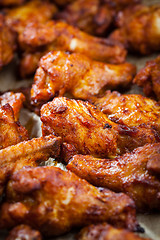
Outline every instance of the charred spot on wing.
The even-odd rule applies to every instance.
[[[113,128],[112,127],[112,125],[110,125],[107,123],[106,123],[103,128],[104,129],[108,128],[109,129]]]

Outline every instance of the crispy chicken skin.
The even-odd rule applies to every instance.
[[[136,67],[129,63],[125,63],[117,65],[103,63],[94,61],[84,55],[78,53],[74,53],[70,54],[59,51],[54,51],[56,52],[51,52],[42,57],[39,64],[39,67],[36,72],[34,79],[34,83],[31,90],[31,98],[33,105],[41,105],[51,99],[55,96],[63,96],[65,92],[69,92],[74,98],[87,100],[91,96],[97,95],[101,92],[103,92],[105,88],[114,89],[120,87],[127,87],[131,82],[136,72]]]
[[[0,105],[2,105],[2,106],[8,103],[12,108],[14,113],[15,120],[17,121],[19,118],[19,113],[22,107],[24,100],[25,102],[25,96],[21,93],[7,92],[1,95],[0,96]]]
[[[15,37],[15,35],[7,25],[6,25],[4,16],[1,13],[0,16],[0,71],[1,69],[1,68],[9,63],[10,63],[14,56],[14,52],[16,48]]]
[[[104,224],[93,225],[83,228],[77,236],[76,239],[79,240],[150,240],[147,238],[143,238],[125,229],[121,229],[115,228],[112,226],[106,223],[102,223]]]
[[[77,0],[79,1],[75,1],[69,5],[62,11],[57,13],[56,18],[62,20],[66,21],[67,23],[77,27],[81,29],[83,31],[93,35],[100,35],[100,36],[105,34],[113,21],[115,13],[114,9],[109,7],[109,6],[105,1],[93,0]]]
[[[106,187],[113,190],[117,192],[124,192],[130,196],[134,200],[139,211],[148,211],[157,209],[160,210],[160,180],[159,176],[160,168],[160,143],[153,144],[148,144],[142,147],[136,149],[132,152],[118,157],[114,159],[97,159],[90,156],[76,155],[72,158],[67,166],[67,169],[71,170],[80,177],[85,179],[89,182],[97,186]]]
[[[37,138],[27,141],[22,142],[18,144],[8,147],[4,149],[0,150],[0,195],[3,193],[4,187],[9,176],[10,175],[14,172],[26,166],[34,166],[34,167],[38,165],[38,163],[48,160],[49,156],[56,157],[59,155],[60,151],[60,138],[54,137],[56,136],[51,135],[46,137]]]
[[[52,21],[48,21],[47,23],[39,24],[35,23],[31,25],[26,27],[24,31],[19,36],[19,43],[24,54],[21,61],[21,71],[24,76],[25,72],[29,74],[34,73],[29,71],[30,68],[33,72],[33,68],[36,64],[36,60],[38,67],[38,62],[40,58],[46,53],[53,50],[59,50],[73,52],[81,53],[86,55],[94,60],[107,62],[112,63],[121,63],[125,61],[126,54],[126,50],[122,46],[118,44],[113,41],[110,41],[106,39],[98,38],[81,31],[77,28],[70,25],[64,22],[56,21],[58,22]],[[35,64],[31,67],[26,65],[30,65],[28,59]],[[25,68],[29,68],[26,71]],[[36,57],[33,55],[36,54]]]
[[[3,105],[5,106],[0,106],[0,149],[2,149],[12,145],[16,144],[25,140],[28,140],[28,133],[26,129],[18,122],[15,121],[14,114],[12,107],[8,104]]]
[[[19,34],[22,32],[23,32],[24,28],[28,25],[35,22],[38,23],[44,23],[48,20],[52,18],[57,11],[57,9],[54,4],[52,4],[46,1],[34,0],[33,1],[29,1],[24,4],[24,5],[11,9],[7,9],[5,10],[6,20],[7,25],[12,29]]]
[[[71,230],[71,228],[84,226],[93,223],[108,221],[109,222],[116,226],[128,228],[132,231],[140,230],[135,217],[135,206],[133,201],[126,195],[122,193],[117,194],[106,189],[99,189],[91,185],[78,177],[70,171],[64,171],[56,167],[50,166],[46,167],[26,168],[13,174],[7,188],[6,201],[2,206],[0,211],[1,215],[0,224],[0,228],[4,228],[12,227],[20,223],[29,225],[34,228],[41,231],[43,235],[52,236],[60,235]]]
[[[106,114],[109,119],[114,122],[125,125],[129,127],[151,128],[157,131],[157,135],[158,133],[160,136],[160,104],[155,101],[151,99],[138,94],[125,94],[123,95],[115,91],[114,92],[108,91],[107,90],[103,97],[98,98],[94,97],[92,99],[92,103],[94,103],[102,112]]]
[[[134,80],[134,84],[135,83],[140,86],[143,87],[143,92],[144,90],[145,95],[155,97],[160,101],[160,56],[159,56],[154,60],[152,60],[147,62],[145,67],[142,69],[140,71],[136,76]]]
[[[159,25],[160,19],[160,5],[156,4],[158,5],[146,6],[142,5],[138,5],[134,7],[131,7],[119,13],[119,17],[117,17],[117,22],[120,27],[120,28],[116,30],[110,35],[110,39],[119,41],[120,42],[127,48],[132,51],[135,52],[135,51],[141,54],[149,54],[153,52],[154,51],[159,51],[160,49],[160,23]]]
[[[73,100],[63,97],[54,98],[54,100],[42,106],[41,110],[41,114],[42,126],[43,135],[55,134],[57,136],[62,136],[63,142],[74,145],[73,153],[75,154],[75,148],[79,154],[88,154],[97,157],[105,158],[106,157],[113,157],[119,154],[122,154],[126,152],[131,151],[135,148],[145,145],[147,143],[153,143],[159,141],[157,133],[154,129],[140,129],[135,127],[131,128],[124,125],[119,125],[113,122],[107,118],[107,116],[90,103],[79,100]],[[72,156],[72,148],[68,156]],[[64,159],[64,161],[68,161],[68,159]],[[66,156],[64,153],[62,155]]]
[[[11,230],[7,238],[5,239],[8,240],[18,240],[16,239],[21,240],[42,240],[42,237],[39,231],[33,229],[27,225],[20,224],[22,225],[19,225]]]

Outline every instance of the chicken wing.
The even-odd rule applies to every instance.
[[[160,56],[158,56],[155,60],[149,61],[147,62],[145,67],[142,69],[140,71],[136,76],[134,80],[134,83],[138,84],[139,86],[143,87],[143,92],[144,90],[145,95],[155,97],[160,101],[160,77],[159,79],[160,71]]]
[[[67,166],[68,169],[72,171],[80,177],[85,179],[89,182],[97,186],[106,187],[113,190],[117,192],[124,192],[130,196],[134,200],[139,211],[148,211],[157,209],[160,210],[160,180],[159,176],[160,168],[160,143],[153,144],[148,144],[142,147],[138,148],[132,152],[116,158],[117,159],[97,159],[90,156],[76,155],[72,158]]]
[[[127,228],[133,231],[139,230],[139,226],[137,223],[135,216],[135,206],[133,201],[126,195],[122,193],[117,194],[106,189],[99,189],[91,185],[84,180],[80,179],[74,174],[69,171],[64,171],[56,167],[50,166],[46,167],[26,168],[13,174],[7,188],[6,202],[2,204],[0,212],[1,216],[0,221],[0,228],[12,227],[20,223],[30,225],[30,226],[39,230],[45,235],[50,236],[60,235],[71,230],[69,229],[76,227],[84,226],[91,223],[107,221],[117,226]]]
[[[90,59],[84,55],[77,53],[73,53],[71,54],[58,51],[54,52],[51,52],[42,57],[39,64],[39,67],[36,72],[34,79],[34,83],[31,90],[31,99],[33,105],[41,105],[51,99],[56,95],[63,96],[65,92],[69,92],[74,98],[81,99],[85,100],[92,96],[96,95],[102,92],[107,88],[114,89],[120,87],[127,87],[131,82],[136,72],[136,67],[130,63],[126,63],[117,65],[103,63],[94,61]]]
[[[111,63],[121,63],[125,61],[126,54],[126,50],[120,45],[119,45],[113,41],[108,41],[110,40],[95,37],[88,34],[79,30],[79,29],[67,24],[63,22],[48,21],[47,23],[43,24],[37,24],[35,23],[31,25],[26,27],[23,33],[19,35],[19,43],[24,54],[24,60],[22,56],[22,60],[21,65],[23,68],[27,67],[28,53],[31,61],[35,64],[39,54],[39,57],[41,57],[46,53],[53,50],[59,50],[73,52],[81,53],[86,55],[94,60],[103,61]],[[29,66],[25,72],[29,72],[29,69],[33,69]],[[34,52],[37,55],[34,58]],[[26,63],[24,67],[22,64]]]
[[[130,151],[139,146],[143,146],[147,143],[157,142],[159,140],[157,136],[157,132],[152,129],[146,129],[144,132],[143,129],[134,128],[130,128],[122,125],[119,125],[109,120],[106,115],[99,110],[93,105],[83,101],[79,100],[73,100],[62,97],[54,98],[54,100],[42,106],[41,110],[41,114],[42,126],[43,135],[55,134],[57,136],[61,136],[63,141],[68,144],[72,144],[79,154],[87,154],[92,155],[96,157],[113,157],[119,154],[123,154],[125,152]],[[69,155],[71,157],[72,150]],[[64,159],[65,162],[69,159]],[[73,152],[75,153],[75,149]]]
[[[153,100],[149,98],[143,97],[142,95],[134,94],[127,94],[121,95],[120,93],[107,91],[104,95],[104,96],[99,98],[95,97],[92,98],[92,103],[94,103],[102,112],[106,114],[109,119],[114,122],[125,125],[129,127],[148,128],[156,130],[160,137],[160,104]]]
[[[0,96],[0,105],[2,105],[2,106],[8,103],[12,108],[14,113],[15,120],[18,121],[19,117],[19,113],[22,107],[24,100],[25,102],[25,96],[21,93],[7,92],[1,95]]]
[[[0,15],[0,71],[1,69],[1,68],[9,63],[10,63],[14,56],[14,52],[16,48],[15,35],[7,25],[6,25],[4,16],[1,13]]]
[[[17,33],[19,34],[23,31],[26,26],[32,23],[36,22],[40,23],[44,23],[48,20],[52,18],[57,11],[57,9],[54,4],[52,4],[46,1],[34,0],[33,1],[29,1],[24,4],[24,5],[11,9],[7,9],[5,10],[6,20],[7,25]]]
[[[9,234],[7,238],[5,239],[8,240],[17,240],[15,239],[22,240],[42,240],[42,237],[39,231],[33,229],[26,225],[22,225],[24,224],[20,225],[12,229]]]
[[[41,162],[48,160],[49,156],[56,157],[59,155],[60,151],[60,138],[50,135],[52,136],[43,137],[22,142],[18,144],[8,147],[4,149],[0,150],[0,196],[2,195],[6,182],[8,179],[9,175],[10,175],[14,172],[26,166],[36,166]]]
[[[160,18],[160,5],[156,4],[158,5],[146,6],[142,5],[138,5],[134,7],[131,7],[119,13],[119,17],[117,17],[117,21],[120,27],[120,28],[116,30],[110,35],[110,39],[114,40],[118,40],[120,42],[128,49],[134,52],[137,52],[143,54],[149,54],[153,52],[154,51],[159,51],[160,49],[160,24],[159,26]]]
[[[78,234],[76,239],[79,240],[117,240],[150,240],[147,238],[143,238],[125,229],[121,229],[115,228],[112,226],[106,223],[102,223],[104,224],[92,225],[91,225],[82,229],[80,233]]]
[[[28,140],[28,133],[26,129],[18,122],[15,121],[14,115],[12,107],[8,104],[5,105],[0,107],[0,149],[5,148],[9,146],[13,145],[25,140]]]

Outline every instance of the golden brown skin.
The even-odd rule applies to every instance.
[[[149,128],[156,130],[158,135],[160,135],[160,104],[155,101],[151,99],[138,94],[125,94],[123,95],[115,91],[111,93],[111,91],[106,91],[106,92],[103,97],[97,98],[92,98],[92,103],[94,103],[102,112],[106,114],[109,119],[114,122],[128,126],[128,127]]]
[[[6,24],[4,16],[1,13],[0,15],[0,71],[1,69],[1,68],[9,63],[13,59],[15,50],[16,49],[15,36],[15,35],[11,30]]]
[[[145,145],[147,143],[152,143],[160,141],[159,137],[157,136],[157,132],[153,129],[140,129],[135,127],[131,128],[124,125],[119,125],[113,122],[107,118],[107,116],[90,103],[78,100],[73,100],[62,97],[58,97],[60,98],[56,98],[51,102],[42,106],[41,110],[41,114],[42,126],[43,135],[55,134],[57,136],[62,136],[63,142],[74,145],[73,149],[66,155],[72,156],[72,150],[75,155],[75,148],[79,154],[88,154],[97,157],[105,158],[106,157],[113,157],[119,154],[122,154],[126,152],[131,151],[135,148]],[[65,156],[65,152],[61,154]],[[68,161],[68,158],[63,160]]]
[[[86,33],[81,31],[77,28],[70,25],[66,23],[58,21],[57,22],[53,21],[49,21],[44,24],[39,24],[35,23],[27,27],[24,31],[19,37],[19,43],[21,48],[24,52],[24,60],[22,57],[21,68],[22,66],[21,72],[25,73],[25,72],[29,73],[30,68],[31,70],[33,69],[29,66],[27,67],[27,63],[29,64],[28,59],[35,64],[37,58],[37,66],[38,64],[38,60],[45,54],[50,51],[55,50],[59,50],[80,53],[84,54],[94,60],[107,62],[112,63],[121,63],[125,61],[126,54],[126,50],[120,45],[119,45],[113,41],[109,41],[109,40],[92,36]],[[37,55],[34,58],[34,52]],[[27,70],[24,69],[29,67]]]
[[[27,225],[20,224],[22,225],[19,225],[11,230],[7,238],[5,239],[8,240],[17,240],[15,239],[22,240],[42,240],[42,237],[39,231],[33,229]]]
[[[58,19],[63,20],[70,24],[79,28],[83,31],[93,35],[98,35],[100,36],[105,34],[113,21],[115,13],[114,9],[109,7],[109,5],[103,1],[95,0],[78,0],[76,1],[75,1],[69,5],[67,5],[65,9],[57,14],[56,17]]]
[[[26,166],[32,166],[34,167],[38,165],[38,163],[46,161],[50,157],[56,157],[59,155],[60,151],[60,138],[58,138],[52,135],[48,136],[39,138],[35,138],[31,140],[25,141],[15,145],[8,147],[4,149],[0,150],[0,196],[2,195],[6,182],[8,179],[9,175],[14,174],[12,173]]]
[[[24,5],[11,9],[7,9],[5,10],[6,18],[6,22],[9,27],[19,34],[22,32],[23,32],[24,28],[28,25],[35,22],[38,23],[44,23],[51,19],[57,11],[57,9],[54,4],[52,4],[46,1],[34,0],[26,2]]]
[[[160,180],[159,176],[160,168],[160,143],[153,144],[148,144],[142,147],[138,148],[132,152],[118,157],[114,159],[97,159],[90,156],[76,155],[72,158],[67,166],[67,169],[71,170],[80,177],[85,179],[89,182],[97,186],[106,187],[113,190],[117,192],[124,192],[128,195],[134,200],[139,211],[160,210]]]
[[[106,221],[111,223],[116,226],[128,228],[132,231],[140,230],[135,217],[135,206],[133,201],[126,195],[122,193],[117,194],[107,189],[99,189],[91,185],[78,177],[70,171],[64,171],[56,167],[49,166],[47,167],[40,167],[23,169],[13,174],[7,188],[6,202],[2,206],[0,211],[1,215],[0,224],[0,228],[12,227],[20,223],[27,224],[48,236],[53,236],[60,235],[71,230],[71,228],[85,226],[91,223],[103,222]]]
[[[119,29],[114,31],[110,36],[110,39],[115,40],[117,40],[122,43],[125,47],[134,52],[137,52],[141,54],[149,54],[155,51],[159,51],[160,49],[160,23],[159,25],[160,19],[160,6],[158,3],[157,5],[147,6],[142,5],[138,5],[134,7],[133,6],[119,13],[119,17],[117,17],[117,22],[120,27]]]
[[[42,57],[39,63],[39,67],[36,72],[34,79],[34,83],[31,90],[31,98],[33,105],[41,105],[51,99],[55,96],[63,96],[67,92],[71,94],[74,98],[87,100],[92,96],[98,95],[99,93],[103,93],[106,88],[113,89],[120,87],[127,87],[131,82],[136,72],[136,67],[130,63],[126,63],[117,65],[103,63],[94,61],[84,55],[78,53],[74,53],[70,54],[59,51],[55,51],[49,53]]]
[[[22,126],[21,127],[20,123],[15,121],[14,114],[12,107],[8,104],[6,104],[0,107],[0,149],[2,149],[12,145],[14,145],[25,140],[28,140],[28,133],[26,129]]]
[[[106,223],[102,223],[104,224],[93,225],[83,228],[77,236],[76,239],[79,240],[150,240],[147,238],[143,238],[125,229],[121,229],[115,228],[112,226]]]
[[[1,95],[0,96],[0,105],[2,105],[2,106],[8,103],[12,108],[14,113],[15,120],[17,121],[19,118],[19,113],[23,105],[24,100],[25,102],[25,96],[21,93],[7,92]]]
[[[134,84],[135,83],[140,86],[143,87],[143,92],[144,90],[145,95],[155,97],[160,101],[160,56],[159,56],[154,60],[152,60],[147,62],[145,67],[142,69],[140,71],[136,76],[134,80]]]

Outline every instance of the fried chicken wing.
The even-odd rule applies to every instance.
[[[8,103],[12,108],[14,113],[15,120],[17,121],[19,118],[19,113],[22,107],[24,100],[25,102],[25,96],[21,93],[7,92],[1,95],[0,96],[0,105],[2,105],[2,106]]]
[[[2,206],[0,211],[1,215],[0,222],[0,228],[12,227],[20,223],[30,225],[30,226],[39,230],[44,234],[50,236],[59,235],[69,231],[72,227],[78,227],[87,225],[91,223],[107,221],[119,227],[125,227],[133,231],[135,231],[139,229],[135,216],[135,206],[133,201],[126,195],[122,193],[117,194],[106,189],[99,189],[91,185],[84,180],[80,179],[73,173],[64,171],[58,168],[51,166],[46,167],[26,168],[14,173],[8,185],[7,191],[6,202]]]
[[[26,129],[18,122],[15,121],[14,115],[12,107],[8,104],[5,105],[0,107],[0,149],[5,148],[9,146],[13,145],[25,140],[28,140],[28,133]]]
[[[146,129],[145,132],[141,129],[135,128],[131,128],[121,125],[119,125],[109,120],[106,115],[99,110],[94,106],[88,102],[84,102],[80,100],[73,100],[62,97],[54,98],[54,100],[42,106],[41,110],[41,114],[42,126],[43,135],[55,134],[57,136],[61,136],[63,141],[74,146],[69,154],[69,156],[72,156],[72,150],[74,154],[76,150],[80,154],[88,154],[92,155],[96,157],[113,157],[119,154],[122,154],[133,149],[146,144],[147,143],[157,142],[159,139],[157,136],[157,132],[152,129]],[[64,159],[64,161],[68,161],[68,159]],[[66,156],[64,153],[62,155]]]
[[[117,21],[120,28],[116,30],[110,35],[110,39],[119,41],[120,42],[128,49],[134,52],[136,51],[137,52],[143,54],[149,54],[153,52],[154,51],[159,51],[160,49],[160,24],[159,26],[160,18],[160,5],[156,4],[158,5],[146,6],[142,5],[138,5],[134,7],[131,7],[119,13],[119,17],[117,17]]]
[[[21,240],[42,240],[42,237],[39,231],[33,229],[26,225],[22,225],[24,224],[20,225],[12,229],[9,234],[7,238],[5,239],[8,240],[18,240],[16,239]]]
[[[122,95],[116,91],[111,93],[111,91],[106,91],[106,92],[103,97],[98,98],[94,97],[92,99],[92,103],[93,103],[104,113],[105,113],[110,120],[119,124],[123,124],[129,127],[150,128],[156,130],[158,135],[160,135],[160,104],[155,101],[151,99],[138,94],[126,94]]]
[[[110,63],[121,63],[125,61],[126,54],[126,50],[120,45],[119,45],[113,41],[108,41],[110,40],[95,37],[81,31],[77,28],[70,25],[66,23],[58,21],[57,22],[53,21],[49,21],[44,24],[33,24],[27,27],[22,34],[19,35],[19,43],[24,54],[24,60],[22,56],[21,66],[24,70],[25,67],[30,68],[24,71],[29,73],[29,69],[34,69],[27,65],[27,60],[30,59],[36,66],[36,61],[39,54],[39,58],[43,56],[46,53],[53,50],[59,50],[73,52],[81,53],[93,59],[93,60],[109,62]],[[34,52],[37,55],[34,58]]]
[[[84,55],[77,53],[73,53],[71,54],[57,51],[55,52],[51,52],[42,57],[39,64],[39,67],[36,72],[34,79],[34,83],[31,90],[31,98],[33,105],[41,105],[51,99],[55,96],[63,96],[65,92],[69,92],[75,98],[87,100],[91,95],[92,96],[96,95],[103,91],[107,88],[114,89],[120,87],[127,87],[131,82],[136,72],[136,67],[130,63],[126,63],[117,65],[109,64],[93,61]]]
[[[14,172],[26,166],[34,166],[34,167],[38,165],[38,163],[48,160],[49,156],[56,157],[59,155],[60,151],[60,138],[50,135],[52,136],[43,137],[22,142],[4,149],[0,150],[0,195],[3,193],[4,187],[8,178],[8,176],[12,174]]]
[[[160,56],[158,56],[155,60],[149,61],[147,62],[145,67],[142,69],[140,71],[136,76],[134,80],[134,83],[138,84],[139,86],[143,87],[143,92],[144,90],[145,95],[155,97],[160,101],[160,65]]]
[[[48,20],[52,18],[57,11],[57,9],[54,4],[52,4],[46,1],[34,0],[26,2],[24,5],[11,9],[7,9],[5,10],[6,20],[7,25],[15,31],[15,32],[21,34],[19,33],[23,32],[24,28],[28,25],[35,22],[41,23],[45,23]]]
[[[117,240],[150,240],[147,238],[143,238],[125,229],[121,229],[115,228],[112,226],[106,223],[102,223],[104,224],[92,225],[88,226],[81,230],[76,239],[79,240]]]
[[[14,56],[14,52],[16,48],[15,35],[11,30],[6,24],[4,16],[1,13],[0,16],[0,71],[2,67],[8,64],[12,60]]]
[[[106,187],[113,190],[117,192],[124,192],[130,196],[134,200],[139,211],[148,211],[157,209],[160,210],[160,180],[159,176],[160,168],[160,143],[153,144],[148,144],[142,147],[138,148],[132,152],[118,157],[114,159],[97,159],[90,156],[76,155],[72,158],[67,166],[68,169],[72,171],[80,177],[85,179],[89,182],[97,186]]]

